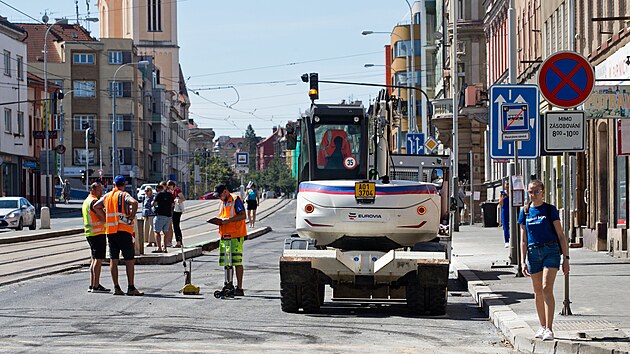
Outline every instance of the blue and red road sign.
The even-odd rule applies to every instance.
[[[566,51],[562,51],[554,54],[547,58],[542,65],[538,80],[538,84],[541,92],[544,98],[553,105],[562,108],[570,108],[578,106],[586,100],[590,95],[593,89],[595,81],[595,77],[593,68],[587,59],[578,53]]]

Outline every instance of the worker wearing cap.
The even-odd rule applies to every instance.
[[[106,220],[105,221],[105,231],[107,235],[108,243],[110,250],[110,269],[114,286],[114,295],[123,295],[125,294],[121,289],[118,282],[118,264],[121,251],[125,261],[128,284],[128,290],[126,294],[129,296],[141,296],[145,294],[135,288],[134,281],[134,257],[135,253],[133,236],[135,219],[138,206],[138,202],[125,191],[126,181],[125,177],[120,175],[115,177],[114,182],[114,189],[108,193],[94,205],[95,209],[105,209]]]
[[[244,296],[243,285],[243,267],[242,263],[243,253],[243,244],[244,238],[247,234],[246,225],[246,213],[244,204],[241,198],[235,194],[231,194],[225,184],[220,184],[215,187],[215,196],[221,200],[219,211],[219,233],[221,237],[220,243],[219,266],[225,266],[225,258],[226,252],[231,252],[232,264],[236,270],[237,286],[234,296]],[[224,238],[229,235],[229,239]]]

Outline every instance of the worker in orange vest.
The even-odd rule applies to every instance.
[[[243,245],[244,237],[247,236],[246,223],[246,213],[244,204],[241,198],[235,194],[231,194],[225,184],[220,184],[215,187],[214,195],[222,201],[219,210],[219,217],[211,219],[208,221],[219,226],[219,233],[221,237],[219,255],[219,266],[225,266],[226,252],[231,252],[231,257],[232,265],[236,269],[237,285],[234,294],[236,296],[244,296],[244,292],[242,287],[243,281],[243,267],[242,263],[243,255]]]
[[[102,209],[98,210],[94,210],[94,204],[101,198],[103,190],[102,185],[96,182],[90,185],[90,193],[82,205],[82,213],[86,238],[91,250],[90,275],[90,284],[88,292],[95,293],[109,293],[110,289],[106,288],[100,284],[100,277],[102,264],[102,260],[106,258],[105,214]]]
[[[125,191],[126,181],[124,176],[119,175],[115,177],[114,182],[115,188],[94,205],[94,209],[105,209],[105,231],[107,235],[108,243],[110,250],[110,269],[114,286],[114,295],[126,295],[121,289],[118,282],[118,268],[119,258],[121,251],[125,261],[128,284],[128,289],[126,294],[129,296],[141,296],[145,294],[139,291],[134,284],[134,226],[138,203],[130,194]]]

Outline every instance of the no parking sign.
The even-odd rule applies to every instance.
[[[593,89],[595,80],[594,70],[588,60],[578,53],[566,51],[562,51],[549,56],[543,63],[538,79],[538,84],[541,92],[545,99],[553,105],[562,108],[572,108],[577,106],[584,102],[590,95]]]

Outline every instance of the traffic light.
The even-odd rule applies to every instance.
[[[287,150],[296,150],[297,135],[294,124],[295,123],[289,122],[286,125],[286,132],[287,136],[286,141],[286,146]]]
[[[81,180],[84,181],[85,181],[87,177],[86,172],[85,170],[80,170],[81,176]]]
[[[81,127],[82,125],[82,130],[90,129],[89,128],[89,122],[85,121],[83,121]]]
[[[56,116],[57,112],[58,94],[57,90],[50,93],[51,97],[51,114]]]
[[[94,129],[90,129],[89,134],[89,142],[93,144],[96,144],[96,140],[95,131]]]
[[[316,73],[310,73],[309,76],[309,84],[310,88],[309,91],[309,96],[313,101],[319,98],[318,93],[318,74]]]

